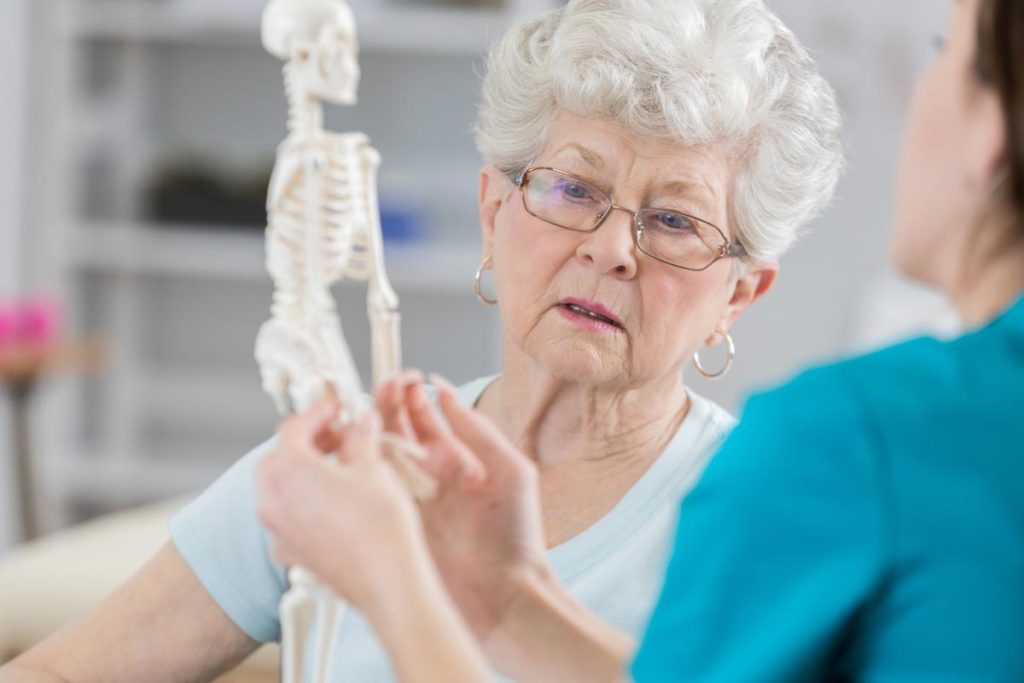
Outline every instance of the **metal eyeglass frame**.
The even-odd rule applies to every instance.
[[[553,167],[541,166],[533,166],[514,175],[511,180],[518,187],[526,212],[547,223],[563,229],[587,233],[596,231],[614,210],[624,211],[633,216],[634,222],[633,238],[634,244],[639,251],[658,261],[674,267],[694,272],[703,272],[723,258],[734,258],[746,255],[746,250],[741,244],[730,241],[719,227],[701,218],[672,209],[660,209],[656,207],[645,207],[635,211],[613,203],[610,196],[601,190],[597,190],[607,199],[609,207],[592,228],[585,230],[565,226],[551,221],[535,214],[529,207],[525,194],[525,188],[530,174],[536,171],[551,171],[578,181],[583,184],[593,188],[592,184],[572,174]],[[703,267],[695,268],[677,264],[649,252],[640,245],[640,234],[646,229],[641,218],[641,211],[657,210],[680,215],[713,228],[720,236],[723,243],[716,256],[712,248],[713,260]]]

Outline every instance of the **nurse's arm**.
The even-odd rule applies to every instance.
[[[636,648],[636,642],[632,637],[607,623],[571,596],[554,576],[531,574],[517,579],[517,597],[498,628],[484,642],[487,655],[498,669],[512,678],[540,683],[623,683],[628,680],[628,664]]]

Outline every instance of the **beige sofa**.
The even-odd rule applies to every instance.
[[[72,619],[82,616],[145,563],[168,538],[166,521],[184,502],[178,500],[110,515],[21,546],[0,557],[0,663],[27,649]],[[277,646],[268,646],[261,649],[234,671],[218,680],[222,683],[267,683],[277,680]]]

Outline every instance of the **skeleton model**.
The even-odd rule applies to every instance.
[[[381,158],[363,133],[334,134],[324,131],[322,101],[353,105],[359,77],[355,25],[351,10],[340,0],[272,0],[263,13],[262,37],[265,49],[285,61],[284,76],[289,107],[287,139],[280,145],[268,195],[267,266],[275,285],[271,319],[260,328],[255,346],[264,386],[280,412],[304,411],[321,398],[333,396],[342,402],[342,421],[352,420],[367,404],[357,371],[344,338],[330,286],[343,278],[366,280],[372,335],[373,382],[400,368],[398,300],[385,274],[375,175]],[[342,602],[300,567],[289,570],[291,587],[281,602],[282,644],[282,680],[287,683],[309,680],[319,683],[330,680],[330,651],[341,616]],[[419,456],[416,447],[385,434],[391,460],[414,494],[421,498],[432,496],[434,483],[410,458]],[[315,625],[320,633],[312,653],[313,675],[303,676],[306,642]]]

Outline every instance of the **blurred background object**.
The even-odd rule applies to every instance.
[[[11,413],[10,438],[19,525],[19,541],[31,541],[40,534],[38,493],[35,481],[36,458],[32,438],[31,403],[37,389],[44,381],[61,375],[95,373],[99,370],[102,346],[98,340],[69,340],[62,337],[62,307],[57,298],[51,295],[38,294],[25,298],[0,299],[0,387],[7,396]]]
[[[191,224],[224,227],[236,226],[260,230],[266,215],[266,194],[273,165],[267,165],[266,169],[256,172],[245,169],[224,169],[209,161],[195,158],[166,164],[158,169],[146,193],[146,203],[142,214],[156,224]]]
[[[281,64],[263,51],[258,37],[263,0],[4,0],[0,5],[0,88],[7,103],[0,113],[0,294],[52,290],[63,300],[69,337],[108,339],[107,361],[100,375],[58,375],[39,388],[32,435],[41,528],[54,531],[109,511],[196,492],[275,429],[276,416],[262,391],[252,351],[257,328],[268,315],[271,285],[263,263],[263,193],[276,146],[286,134]],[[327,110],[326,126],[338,131],[364,130],[383,156],[380,185],[389,274],[401,300],[405,362],[462,381],[496,370],[500,336],[495,313],[478,305],[471,286],[480,255],[476,200],[479,164],[472,137],[482,59],[490,42],[514,22],[558,5],[558,0],[349,0],[358,20],[363,74],[357,107]],[[945,6],[932,0],[838,2],[767,0],[807,45],[837,89],[846,116],[849,168],[833,207],[817,222],[815,232],[785,258],[777,289],[736,325],[737,362],[727,379],[711,385],[693,376],[694,389],[736,410],[747,393],[818,359],[863,349],[923,330],[956,328],[944,302],[891,276],[885,257],[902,120],[913,78],[930,57],[932,35],[944,33]],[[0,418],[0,560],[20,535],[9,410]],[[348,285],[336,291],[348,339],[365,376],[370,361],[364,287]]]
[[[0,299],[0,385],[9,400],[11,415],[11,449],[14,464],[15,492],[18,501],[17,512],[20,523],[19,541],[33,540],[39,533],[33,458],[30,433],[29,405],[35,389],[41,378],[57,364],[59,355],[59,307],[55,300],[48,297],[38,296],[24,299]]]

